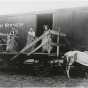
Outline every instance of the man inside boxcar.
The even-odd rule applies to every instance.
[[[48,52],[50,55],[51,49],[52,51],[52,46],[50,45],[52,41],[51,36],[52,35],[48,35],[46,36],[42,39],[42,43],[46,43],[45,42],[47,43],[43,45],[42,50],[44,52]],[[48,25],[44,25],[44,33],[49,30],[51,29],[48,29]]]
[[[30,45],[35,39],[35,32],[33,28],[31,27],[28,32],[27,42],[26,45]],[[27,50],[29,51],[34,49],[34,45],[29,49]]]

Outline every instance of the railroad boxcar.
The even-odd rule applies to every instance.
[[[88,38],[87,40],[88,34],[87,36],[88,30],[87,31],[88,25],[88,18],[87,16],[88,12],[88,8],[82,7],[80,8],[75,8],[61,9],[57,10],[36,12],[25,14],[14,15],[0,16],[0,32],[3,34],[9,34],[9,33],[12,29],[12,27],[16,27],[15,28],[18,32],[18,36],[17,41],[18,45],[17,50],[18,48],[17,52],[21,52],[19,51],[21,50],[26,46],[27,38],[27,34],[30,27],[32,27],[34,30],[37,38],[41,36],[43,33],[44,32],[43,25],[48,25],[50,29],[51,29],[58,32],[58,34],[61,33],[65,34],[67,36],[59,36],[59,56],[61,56],[67,51],[75,48],[79,50],[87,50],[88,46]],[[5,54],[0,56],[2,57],[0,58],[3,58],[8,62],[10,58],[14,56],[13,52],[10,57],[6,58],[8,55]],[[57,40],[56,35],[55,37],[54,35],[53,39],[56,43]],[[53,63],[55,63],[55,60],[57,61],[57,59],[55,59],[54,60],[50,62]],[[43,56],[40,58],[46,58],[46,54],[45,57]],[[7,51],[6,50],[5,48],[3,52]],[[39,42],[38,45],[40,44]],[[57,49],[56,47],[55,50]],[[3,57],[6,56],[5,58]],[[54,50],[53,52],[55,52]],[[2,52],[0,53],[2,54]],[[47,58],[49,58],[48,56]],[[38,62],[37,60],[36,62]]]

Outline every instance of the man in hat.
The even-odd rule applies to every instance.
[[[34,41],[35,37],[35,32],[32,27],[31,27],[28,32],[27,42],[26,45],[29,45]],[[29,49],[27,50],[29,51],[34,49],[34,45]]]
[[[15,39],[17,33],[16,29],[12,28],[12,32],[11,30],[7,37],[7,45],[6,49],[7,51],[11,51],[15,52],[17,49],[16,50],[17,46],[17,43]]]

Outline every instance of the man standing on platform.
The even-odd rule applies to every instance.
[[[33,28],[31,27],[28,32],[27,43],[26,45],[30,45],[35,39],[35,32]],[[34,45],[29,49],[27,50],[30,51],[34,49]]]
[[[7,51],[11,51],[16,52],[17,44],[16,40],[15,39],[17,32],[16,34],[16,29],[14,28],[12,28],[12,31],[8,34],[7,39],[7,45],[6,49]]]
[[[43,52],[48,52],[49,55],[52,49],[51,42],[52,42],[51,35],[49,34],[42,39],[42,43],[45,43],[43,46],[42,49]],[[48,25],[44,25],[44,34],[47,31],[51,29],[48,29]],[[45,42],[46,42],[46,43]]]

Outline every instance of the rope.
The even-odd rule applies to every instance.
[[[1,36],[8,36],[8,34],[0,33]]]
[[[8,45],[6,44],[0,44],[0,46],[4,45]]]
[[[58,33],[58,31],[50,30],[50,33],[55,35],[66,36],[66,34],[62,33]]]

